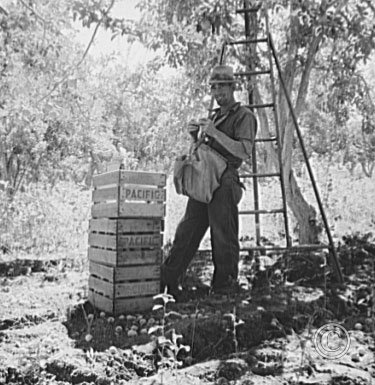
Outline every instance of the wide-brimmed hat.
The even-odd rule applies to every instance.
[[[231,66],[223,65],[218,65],[216,66],[215,66],[211,74],[211,76],[209,82],[211,84],[217,84],[222,83],[231,84],[236,82],[233,69]]]

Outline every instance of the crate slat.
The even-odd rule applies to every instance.
[[[101,218],[105,217],[109,218],[113,218],[118,216],[118,202],[113,202],[109,203],[101,203],[93,204],[92,207],[91,214],[93,218]]]
[[[151,279],[160,279],[160,265],[129,266],[123,267],[113,267],[101,265],[94,262],[90,262],[89,267],[90,274],[107,281],[113,283],[117,283],[127,281],[135,281]]]
[[[89,224],[89,231],[92,232],[100,232],[105,233],[116,234],[117,228],[118,219],[113,219],[113,220],[105,218],[101,218],[99,219],[90,219]]]
[[[119,217],[165,217],[165,205],[162,203],[132,203],[120,201],[118,213]]]
[[[131,280],[160,279],[160,265],[146,265],[144,266],[139,266],[117,267],[115,270],[115,282],[121,282]]]
[[[113,283],[102,280],[93,276],[89,276],[89,289],[93,290],[98,293],[99,293],[108,298],[113,299],[114,297],[115,287]]]
[[[152,186],[165,187],[166,183],[166,174],[160,173],[146,172],[132,171],[117,170],[103,173],[93,176],[93,186],[96,187],[103,186],[111,184],[132,184],[145,185]]]
[[[89,270],[90,274],[94,275],[97,277],[112,283],[114,282],[114,268],[112,267],[90,262],[89,265]]]
[[[155,232],[162,232],[164,229],[164,221],[160,219],[146,218],[142,219],[138,218],[130,219],[118,219],[98,218],[96,219],[91,219],[89,223],[89,230],[92,232],[98,232],[111,234],[122,233],[142,233],[146,232],[150,233]]]
[[[89,233],[89,237],[88,242],[90,246],[94,246],[100,248],[107,249],[116,250],[117,246],[117,238],[115,234],[105,234]]]
[[[141,265],[150,264],[161,265],[162,253],[161,249],[149,250],[124,250],[116,252],[115,250],[106,250],[98,248],[93,247],[89,247],[88,252],[88,257],[90,261],[101,264],[109,266],[114,266]]]
[[[120,201],[151,201],[164,202],[166,198],[166,190],[162,188],[150,187],[139,185],[124,185],[119,188],[118,186],[105,187],[100,189],[93,190],[92,195],[92,201],[96,203],[96,202],[117,201],[118,197],[120,197]]]
[[[114,186],[105,188],[99,189],[97,189],[93,190],[92,195],[92,201],[96,203],[99,202],[114,201],[112,200],[117,201],[119,194],[119,190],[118,186]]]
[[[160,290],[160,285],[159,281],[149,281],[126,283],[118,283],[114,284],[100,279],[90,275],[89,280],[89,289],[102,294],[104,296],[113,299],[135,297],[151,295],[156,295]]]
[[[162,232],[164,229],[164,221],[160,219],[154,219],[150,218],[138,219],[118,219],[118,234],[133,232],[133,233],[152,232]]]
[[[162,253],[161,249],[156,249],[152,250],[135,250],[129,251],[125,250],[121,251],[118,251],[118,258],[117,262],[118,266],[132,265],[139,264],[153,264],[160,265],[162,261]]]
[[[120,170],[120,184],[136,184],[163,187],[166,185],[166,174],[158,173],[145,172],[131,171],[124,171]]]
[[[117,241],[117,246],[119,250],[124,249],[137,249],[160,248],[162,245],[163,239],[161,233],[156,233],[154,234],[137,234],[125,235],[119,234]]]
[[[89,245],[94,247],[113,250],[134,249],[139,249],[162,248],[163,238],[162,234],[158,233],[150,234],[134,234],[124,235],[120,234],[117,236],[114,234],[106,234],[90,233],[88,241]]]
[[[153,303],[153,296],[134,298],[109,299],[98,293],[92,290],[89,290],[89,301],[98,309],[114,315],[116,316],[122,314],[140,312],[152,309]]]
[[[108,250],[100,249],[92,247],[88,247],[88,255],[89,261],[90,261],[104,265],[111,266],[116,266],[118,262],[117,253],[115,250]]]
[[[160,281],[149,281],[147,282],[121,283],[116,284],[114,292],[115,294],[115,298],[123,298],[139,296],[154,295],[158,294],[160,291]]]
[[[96,175],[93,176],[93,185],[95,188],[99,186],[102,186],[110,184],[114,184],[118,185],[120,180],[120,171],[118,170],[116,171],[112,171],[103,173]]]
[[[141,217],[154,217],[161,218],[165,216],[165,205],[162,203],[140,203],[120,202],[120,205],[116,202],[102,203],[93,204],[91,213],[93,218],[103,218],[130,217],[134,218]]]
[[[89,290],[88,295],[88,299],[91,304],[96,308],[107,313],[116,315],[115,310],[115,302],[111,299],[104,296],[103,295],[92,290]]]
[[[164,202],[166,198],[166,190],[162,188],[149,187],[141,185],[121,185],[120,190],[120,201],[153,201]]]

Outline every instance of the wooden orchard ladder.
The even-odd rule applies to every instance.
[[[227,41],[223,44],[221,52],[220,63],[224,62],[225,50],[227,46],[244,45],[247,50],[249,59],[244,72],[236,72],[234,76],[249,79],[255,76],[268,75],[270,79],[272,98],[271,102],[263,104],[255,104],[252,89],[248,88],[249,108],[253,111],[257,109],[268,108],[272,109],[276,135],[268,138],[257,138],[253,147],[252,156],[252,172],[239,176],[243,179],[253,178],[254,210],[240,211],[240,215],[254,215],[255,219],[256,241],[256,247],[241,248],[242,251],[258,251],[263,252],[275,250],[276,251],[289,253],[301,251],[310,251],[322,249],[329,249],[332,263],[339,282],[344,282],[329,226],[311,167],[293,106],[283,78],[280,64],[269,28],[268,12],[262,8],[262,2],[257,2],[254,6],[254,1],[244,0],[242,9],[237,9],[236,13],[244,15],[245,23],[245,40]],[[286,99],[306,165],[315,196],[324,225],[329,245],[316,244],[300,245],[292,245],[288,222],[288,213],[286,201],[286,192],[283,172],[282,151],[282,144],[280,136],[279,118],[276,106],[276,92],[274,66],[276,66],[278,78]],[[283,214],[286,240],[286,246],[261,246],[261,235],[260,216],[269,214]],[[259,209],[259,178],[277,177],[280,182],[282,201],[282,206],[271,210]],[[278,171],[271,173],[259,173],[257,169],[257,143],[272,142],[277,146]],[[260,70],[256,68],[256,44],[266,44],[269,68]],[[258,13],[261,13],[260,17],[265,20],[265,36],[258,37]]]

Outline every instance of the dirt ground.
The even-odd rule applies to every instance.
[[[374,334],[374,245],[357,242],[348,243],[338,251],[345,275],[345,286],[336,285],[322,255],[294,256],[293,263],[287,258],[261,257],[242,257],[241,280],[243,287],[240,294],[229,296],[205,295],[192,277],[200,276],[200,282],[207,283],[211,272],[204,261],[191,270],[184,282],[188,295],[187,302],[166,304],[167,316],[162,308],[142,314],[126,314],[116,317],[96,311],[87,301],[88,270],[86,264],[62,258],[51,261],[29,260],[0,260],[0,384],[237,384],[375,384]],[[341,333],[337,347],[346,354],[324,357],[316,344],[324,344],[324,337],[316,331],[328,324],[327,331],[337,334],[332,324],[338,325],[346,332]]]

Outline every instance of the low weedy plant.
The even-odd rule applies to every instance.
[[[233,340],[234,350],[234,352],[237,356],[238,352],[238,346],[237,329],[239,326],[244,325],[244,321],[240,319],[237,318],[236,311],[236,306],[234,306],[233,311],[233,313],[228,313],[224,314],[224,318],[228,318],[230,321],[230,327],[225,330],[229,333]]]
[[[372,334],[374,339],[375,337],[375,258],[371,258],[371,267],[373,276],[372,277],[372,282],[371,301],[372,305],[370,309],[368,311],[369,322],[371,326],[371,328]]]
[[[292,335],[298,339],[301,351],[301,358],[299,368],[296,373],[297,384],[300,377],[307,368],[311,370],[315,369],[315,364],[314,360],[309,352],[307,348],[308,342],[313,340],[313,326],[315,321],[323,317],[324,320],[327,317],[333,318],[333,314],[326,307],[326,294],[324,300],[324,306],[321,308],[315,305],[315,310],[309,317],[306,325],[307,335],[299,334],[295,332],[293,328],[291,329]],[[293,318],[303,317],[303,315],[297,315]],[[288,339],[287,335],[285,333],[286,339]],[[321,267],[325,267],[324,263]]]
[[[81,304],[82,313],[83,313],[86,322],[87,328],[87,334],[85,335],[85,339],[88,343],[92,341],[93,337],[91,333],[91,327],[94,320],[94,316],[92,313],[88,314],[87,314],[83,305]]]
[[[87,327],[85,337],[85,341],[89,344],[95,339],[96,343],[106,342],[113,343],[113,340],[117,338],[122,332],[122,327],[115,327],[115,318],[111,316],[107,317],[105,312],[100,312],[98,317],[96,319],[95,328],[93,325],[96,316],[92,313],[87,314],[85,308],[81,303],[82,314],[83,313]],[[90,352],[87,356],[89,362],[92,361],[91,357],[97,357]]]
[[[199,312],[199,300],[196,306],[193,321],[192,335],[191,344],[191,354],[186,361],[189,364],[191,364],[193,360],[192,356],[194,347],[195,336],[196,328],[197,317]]]
[[[90,365],[92,369],[94,369],[97,362],[98,354],[91,346],[86,352],[86,360]]]
[[[157,311],[161,310],[162,314],[161,325],[152,326],[147,333],[154,335],[155,350],[158,355],[160,360],[157,365],[160,370],[161,376],[161,381],[163,384],[163,373],[166,369],[171,368],[175,370],[183,365],[183,362],[178,360],[179,353],[183,351],[190,353],[190,346],[181,344],[180,340],[184,337],[176,332],[174,328],[166,330],[166,323],[171,316],[182,318],[181,314],[177,312],[167,310],[167,304],[175,302],[174,297],[168,293],[166,288],[164,292],[153,297],[155,301],[161,300],[163,304],[155,304],[152,310]],[[159,332],[160,336],[156,336]]]

